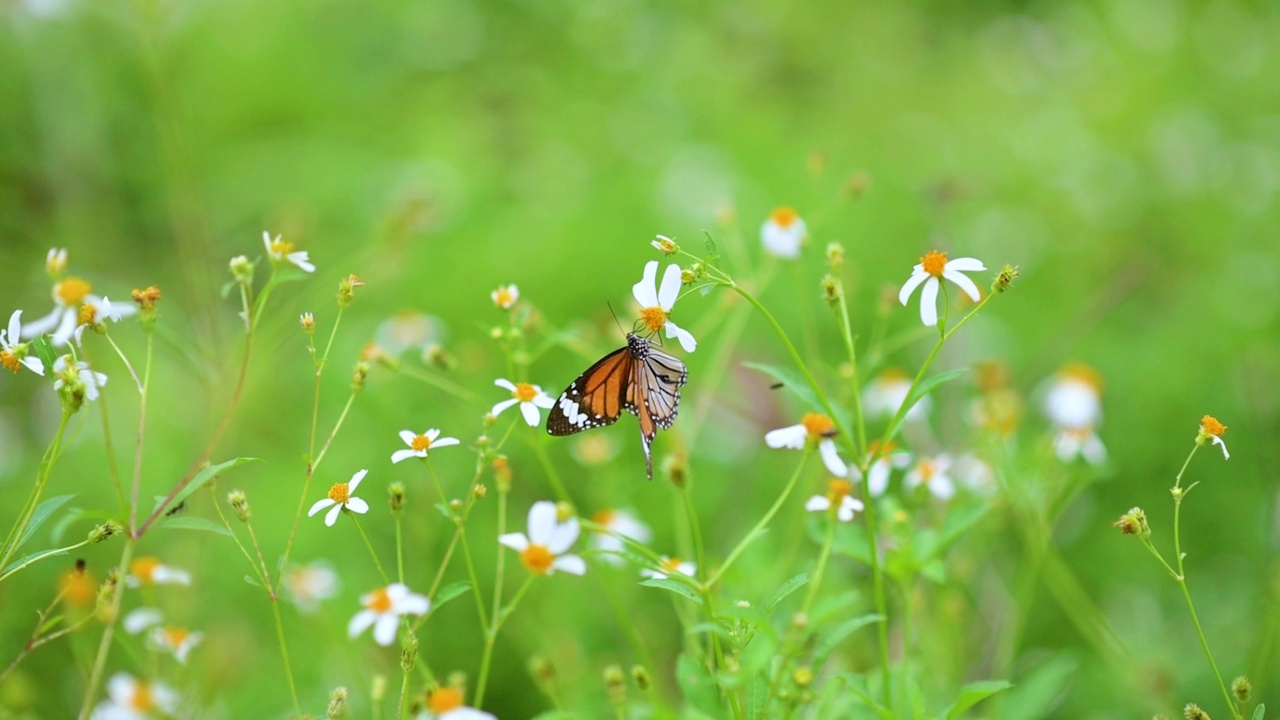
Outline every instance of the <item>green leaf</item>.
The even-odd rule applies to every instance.
[[[825,412],[824,408],[808,383],[786,370],[760,363],[750,362],[743,362],[744,366],[762,373],[782,384],[784,389],[794,394],[801,402],[805,406],[814,411]]]
[[[195,530],[212,532],[233,538],[232,532],[222,525],[205,518],[193,516],[177,515],[178,516],[165,517],[155,523],[154,528],[158,529]]]
[[[1012,684],[1004,680],[991,680],[969,683],[962,687],[958,697],[954,704],[946,710],[946,720],[953,720],[973,706],[995,694],[1012,687]]]
[[[804,585],[808,583],[810,575],[806,572],[796,575],[785,582],[770,595],[764,602],[764,611],[767,613],[772,611],[781,601]]]
[[[65,549],[57,548],[31,553],[18,559],[0,571],[0,576],[6,575],[13,570],[24,565],[29,565],[50,557],[69,554]]]
[[[896,716],[892,711],[876,702],[872,695],[865,676],[845,673],[834,677],[838,680],[843,682],[850,691],[854,695],[883,720],[896,720]]]
[[[709,671],[698,661],[683,654],[677,659],[676,680],[684,696],[692,708],[714,718],[723,718],[723,708],[720,701],[720,693]]]
[[[713,238],[710,232],[704,231],[704,244],[707,254],[705,261],[710,265],[717,268],[720,268],[720,259],[716,243]]]
[[[54,512],[76,496],[72,494],[52,497],[45,500],[36,508],[26,529],[14,548],[14,550],[22,547]]]
[[[737,677],[742,681],[750,680],[758,674],[768,670],[778,648],[778,642],[772,632],[760,632],[749,642],[740,657],[740,672]]]
[[[821,641],[815,648],[813,663],[814,668],[821,668],[825,663],[828,656],[836,647],[853,633],[864,626],[884,621],[884,616],[876,614],[868,614],[847,621],[821,634]]]
[[[710,622],[701,622],[690,626],[685,632],[686,635],[693,636],[701,634],[715,635],[721,638],[727,642],[733,642],[733,636],[727,629],[716,623]]]
[[[55,615],[45,620],[36,631],[36,635],[44,635],[50,632],[60,624],[65,617],[62,615]]]
[[[1002,719],[1007,720],[1038,720],[1048,716],[1057,698],[1065,691],[1077,672],[1079,663],[1076,658],[1068,654],[1058,654],[1034,666],[1018,678],[1018,684],[1007,693],[1002,704]]]
[[[901,414],[896,423],[890,427],[887,436],[888,440],[893,440],[901,428],[910,409],[931,391],[940,385],[960,377],[968,372],[969,368],[962,368],[957,370],[941,373],[924,379],[904,401],[904,408],[900,410]]]
[[[255,587],[262,588],[262,586],[258,580],[252,576],[245,574],[242,579],[248,584]]]
[[[1252,716],[1252,720],[1264,720],[1265,706],[1264,704],[1260,704],[1256,707]]]
[[[662,588],[683,596],[691,600],[701,606],[704,600],[691,588],[685,583],[667,578],[650,578],[639,583],[645,586]]]
[[[224,471],[249,462],[261,462],[259,458],[240,457],[215,465],[207,466],[198,472],[186,486],[173,497],[168,507],[174,507],[180,504],[188,497]]]
[[[446,603],[464,594],[470,590],[471,586],[469,582],[455,582],[440,589],[433,600],[431,609],[433,613]]]

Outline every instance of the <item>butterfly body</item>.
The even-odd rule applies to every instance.
[[[635,333],[628,333],[627,345],[604,356],[573,381],[558,398],[548,417],[547,430],[550,435],[562,436],[613,424],[624,410],[638,417],[646,461],[647,475],[652,480],[651,444],[658,429],[670,429],[678,412],[679,390],[687,381],[687,369],[682,361],[653,347],[648,339]]]

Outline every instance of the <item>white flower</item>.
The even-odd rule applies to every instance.
[[[412,310],[405,310],[398,313],[380,323],[375,332],[375,343],[390,355],[398,356],[410,349],[422,349],[441,344],[446,334],[445,323],[438,318]]]
[[[525,420],[530,427],[537,426],[540,422],[541,418],[538,408],[550,409],[555,406],[555,401],[541,390],[540,386],[524,383],[514,384],[507,380],[502,378],[495,380],[495,385],[511,391],[512,398],[501,402],[494,405],[490,413],[495,417],[508,408],[518,403]]]
[[[339,514],[344,508],[356,513],[362,514],[367,512],[369,507],[365,501],[352,496],[367,473],[368,469],[362,469],[353,475],[350,481],[345,483],[335,483],[329,491],[327,497],[315,503],[308,512],[308,516],[313,516],[322,509],[332,506],[331,510],[325,516],[325,526],[333,526]]]
[[[425,615],[430,607],[430,602],[425,596],[413,593],[403,583],[392,583],[384,588],[380,588],[361,597],[362,610],[357,613],[349,623],[348,634],[352,639],[371,626],[374,626],[373,636],[378,645],[389,646],[395,640],[397,628],[401,617],[408,615]]]
[[[126,673],[117,673],[110,678],[107,683],[108,698],[97,705],[90,716],[91,720],[144,720],[148,718],[171,716],[176,710],[177,696],[169,687],[161,683],[148,683],[140,681]]]
[[[498,308],[506,310],[514,306],[518,300],[520,295],[518,287],[514,284],[510,284],[505,286],[500,286],[490,294],[491,299]]]
[[[948,472],[952,462],[948,455],[943,454],[931,458],[925,457],[919,458],[915,464],[907,473],[904,480],[906,489],[910,491],[922,485],[926,486],[929,492],[940,500],[947,500],[955,494],[955,486]]]
[[[940,279],[945,278],[958,286],[975,302],[982,300],[978,288],[963,272],[982,271],[986,269],[982,262],[974,258],[959,258],[948,261],[945,253],[934,250],[923,256],[920,263],[914,266],[912,274],[901,289],[899,295],[900,303],[905,306],[914,290],[923,283],[920,305],[920,315],[924,326],[936,326],[938,321],[937,306],[937,298],[941,283]]]
[[[489,713],[463,705],[462,693],[452,687],[444,686],[430,692],[427,698],[426,707],[414,720],[497,720],[495,716]]]
[[[18,343],[22,330],[20,319],[22,311],[17,309],[11,316],[7,329],[0,329],[0,365],[14,373],[19,372],[20,368],[24,367],[39,375],[44,375],[44,367],[39,358],[27,355],[29,343]]]
[[[670,238],[660,234],[651,242],[651,246],[667,255],[674,255],[679,249],[676,243]]]
[[[510,533],[502,535],[498,538],[499,543],[519,552],[522,564],[531,572],[538,574],[553,574],[555,570],[561,570],[570,574],[583,575],[586,570],[585,561],[577,555],[566,554],[578,538],[580,530],[578,520],[572,516],[563,522],[558,519],[556,503],[548,501],[540,501],[533,504],[528,514],[527,526],[528,536],[521,533]]]
[[[79,325],[75,329],[73,335],[77,345],[81,344],[82,334],[86,328],[104,325],[108,321],[117,323],[127,317],[131,317],[137,314],[138,310],[137,306],[133,304],[112,304],[108,298],[89,294],[85,299],[78,312]]]
[[[173,654],[180,664],[184,664],[191,649],[202,641],[204,634],[200,632],[192,632],[185,628],[173,627],[156,627],[151,630],[150,641],[155,647]]]
[[[1229,453],[1222,436],[1228,428],[1215,418],[1206,414],[1201,421],[1197,438],[1197,445],[1201,445],[1207,441],[1219,446],[1224,454],[1224,459],[1229,459]]]
[[[888,443],[881,454],[871,465],[868,471],[868,493],[873,497],[879,497],[887,490],[892,470],[904,468],[910,464],[910,459],[907,453],[897,451],[894,443]],[[878,441],[874,441],[869,448],[869,453],[873,455],[878,447]]]
[[[862,405],[864,413],[868,418],[881,417],[887,419],[894,417],[906,400],[913,382],[905,373],[895,368],[888,368],[879,373],[862,392]],[[921,419],[929,412],[930,401],[928,396],[923,396],[906,412],[906,419],[913,421]]]
[[[79,309],[82,302],[90,296],[91,286],[87,281],[77,277],[66,277],[53,285],[52,296],[55,306],[49,314],[26,325],[21,331],[22,337],[27,339],[50,333],[50,341],[56,348],[66,345],[72,337],[79,320]]]
[[[46,267],[49,273],[56,276],[66,271],[68,260],[68,251],[64,248],[50,248],[46,257]]]
[[[828,471],[836,477],[847,477],[849,469],[839,456],[833,439],[836,433],[833,421],[825,415],[810,412],[805,415],[800,424],[769,431],[765,436],[766,445],[773,448],[803,449],[809,441],[816,444]]]
[[[650,542],[652,535],[650,528],[631,513],[621,510],[604,509],[598,512],[592,517],[592,521],[614,533],[624,536],[643,544]],[[611,564],[620,565],[624,562],[617,554],[623,551],[625,543],[610,533],[598,532],[592,535],[590,543],[592,548],[603,553],[600,557]]]
[[[1043,409],[1050,422],[1059,429],[1077,429],[1098,427],[1102,419],[1100,391],[1101,379],[1097,372],[1090,367],[1080,363],[1072,363],[1065,366],[1054,376],[1044,397]]]
[[[826,494],[813,496],[805,503],[805,509],[812,512],[825,512],[835,506],[837,519],[842,522],[851,522],[855,513],[864,510],[864,504],[859,500],[851,497],[852,485],[849,481],[837,478],[828,481],[828,489]]]
[[[1064,462],[1069,462],[1078,456],[1083,457],[1090,465],[1099,465],[1106,461],[1107,455],[1105,447],[1091,427],[1081,427],[1077,428],[1064,428],[1059,431],[1054,440],[1054,448],[1059,459]]]
[[[676,337],[686,352],[695,352],[697,342],[689,332],[676,326],[670,319],[670,311],[677,300],[682,283],[681,271],[678,265],[668,265],[664,272],[660,289],[657,283],[657,270],[660,263],[656,260],[646,263],[642,280],[633,286],[633,296],[641,308],[641,317],[649,332],[656,332],[666,327],[666,338]]]
[[[316,268],[309,260],[308,251],[293,251],[293,243],[282,240],[279,234],[273,239],[268,232],[264,231],[263,236],[264,247],[271,260],[276,263],[288,262],[308,273],[314,272]]]
[[[398,450],[392,454],[391,459],[394,464],[404,460],[412,457],[427,458],[430,449],[456,445],[460,443],[458,439],[450,437],[440,437],[441,430],[437,429],[430,429],[421,434],[416,434],[410,430],[402,430],[399,434],[400,438],[408,445],[407,449]]]
[[[807,228],[805,223],[791,207],[777,207],[761,227],[761,240],[766,251],[780,258],[791,259],[798,257],[803,243],[807,238]]]
[[[163,619],[162,613],[158,608],[140,607],[128,613],[123,620],[123,627],[129,634],[134,635],[162,623]]]
[[[52,369],[56,379],[54,385],[55,392],[60,391],[65,385],[74,388],[78,385],[83,387],[84,398],[90,401],[96,400],[99,396],[99,389],[107,383],[108,379],[106,375],[92,370],[86,361],[77,361],[73,364],[69,363],[70,355],[63,355],[56,359]]]
[[[640,574],[646,578],[659,579],[666,579],[671,575],[680,574],[691,578],[696,576],[696,563],[685,561],[661,555],[660,570],[656,570],[647,568],[641,569]]]
[[[994,469],[984,460],[971,452],[963,454],[956,458],[950,473],[964,486],[976,492],[989,493],[996,489],[996,478]]]
[[[126,579],[127,586],[133,588],[149,584],[168,584],[189,585],[191,581],[190,575],[187,571],[162,564],[156,557],[146,556],[134,559],[130,566],[130,572]]]
[[[337,573],[328,565],[320,562],[307,565],[300,565],[291,569],[284,577],[284,587],[293,603],[303,612],[310,613],[317,610],[321,601],[329,598],[336,594],[339,585]]]

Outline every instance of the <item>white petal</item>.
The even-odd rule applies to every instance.
[[[580,530],[578,520],[571,517],[568,521],[557,525],[552,535],[546,544],[549,551],[555,555],[560,555],[569,549],[577,540]]]
[[[21,328],[20,317],[23,310],[15,310],[11,316],[8,325],[8,335],[12,343],[18,343],[21,333]]]
[[[931,327],[936,326],[938,321],[937,308],[937,299],[940,283],[936,278],[930,277],[925,284],[921,293],[920,304],[920,314],[923,325]]]
[[[837,510],[837,519],[842,522],[851,522],[854,516],[853,508],[847,507],[843,502]]]
[[[299,251],[291,253],[287,256],[288,261],[292,263],[304,271],[310,273],[314,272],[316,268],[314,264],[310,263],[307,251]]]
[[[642,280],[633,286],[633,295],[638,304],[643,308],[658,306],[658,299],[656,289],[656,275],[659,264],[657,260],[646,263]]]
[[[776,448],[803,449],[807,436],[807,430],[803,423],[770,431],[765,436],[765,442],[769,447]]]
[[[519,402],[515,397],[498,403],[493,406],[490,413],[492,415],[497,416],[506,409]]]
[[[367,474],[368,469],[361,469],[353,475],[351,479],[348,483],[348,490],[349,494],[354,493],[359,485]]]
[[[685,351],[690,353],[696,351],[696,341],[688,331],[678,327],[668,319],[665,324],[667,338],[676,337]]]
[[[26,357],[21,360],[21,363],[34,373],[43,376],[45,371],[42,363],[37,357]]]
[[[1229,453],[1225,444],[1222,438],[1218,436],[1212,436],[1212,442],[1215,444],[1220,446],[1224,455],[1224,459],[1229,459]]]
[[[68,310],[63,315],[57,327],[54,331],[51,338],[51,343],[55,346],[62,346],[67,344],[74,333],[78,319],[75,310]]]
[[[943,277],[951,281],[963,290],[973,301],[978,302],[982,299],[978,288],[972,280],[959,272],[948,268],[944,270]]]
[[[347,500],[346,506],[350,511],[360,514],[368,513],[369,507],[366,501],[360,498],[352,497]]]
[[[310,509],[307,516],[313,516],[321,510],[337,503],[332,499],[327,497],[316,502]]]
[[[587,568],[584,560],[580,556],[570,554],[556,557],[553,563],[553,568],[575,575],[584,575]]]
[[[335,503],[334,507],[325,515],[325,525],[331,527],[335,524],[343,506]]]
[[[555,400],[545,394],[540,393],[531,401],[540,408],[549,409],[555,407]]]
[[[868,492],[873,497],[879,497],[884,493],[888,486],[889,478],[891,469],[889,464],[881,461],[876,461],[869,470],[868,477]]]
[[[671,264],[666,267],[658,294],[658,303],[663,310],[669,312],[678,298],[680,288],[682,284],[681,279],[682,274],[679,265]]]
[[[525,420],[529,426],[534,427],[538,426],[540,422],[540,414],[537,406],[532,402],[522,402],[520,405],[521,411]]]
[[[548,545],[557,528],[557,511],[555,503],[548,501],[540,501],[534,503],[529,512],[527,530],[530,543],[544,546]]]
[[[931,276],[923,270],[922,265],[917,265],[911,276],[901,289],[899,295],[900,304],[906,306],[911,295],[919,285]]]
[[[118,672],[111,677],[107,684],[107,690],[109,698],[122,705],[128,705],[136,691],[137,685],[137,681],[127,673],[122,672]]]
[[[163,616],[160,610],[156,608],[141,607],[134,610],[128,613],[123,620],[123,625],[126,631],[130,634],[136,634],[156,625],[163,621]]]
[[[433,428],[428,430],[424,434],[431,443],[434,444],[436,440],[440,435],[441,431]]]
[[[381,616],[376,621],[373,634],[375,641],[382,646],[389,646],[395,641],[397,629],[400,623],[397,615],[388,613]]]
[[[501,378],[495,380],[495,385],[502,388],[512,392],[516,392],[516,386],[508,380]]]
[[[418,456],[417,451],[410,449],[402,449],[393,453],[390,460],[394,463],[398,463],[409,458]]]
[[[58,306],[48,315],[30,323],[21,329],[21,337],[25,339],[33,338],[51,331],[57,326],[61,319],[65,308]],[[17,342],[18,338],[10,337],[11,342]]]
[[[1107,458],[1107,453],[1105,447],[1096,434],[1090,434],[1083,444],[1082,453],[1087,462],[1094,465],[1099,465],[1105,462]]]
[[[1058,434],[1054,441],[1054,446],[1056,454],[1060,461],[1068,462],[1074,458],[1081,448],[1081,444],[1074,433],[1065,431]]]
[[[522,553],[529,545],[529,539],[522,533],[515,533],[509,533],[499,536],[498,543]]]
[[[430,607],[429,600],[424,596],[413,593],[409,593],[397,604],[399,612],[404,615],[424,615],[429,611]]]
[[[378,618],[378,614],[371,610],[363,609],[356,614],[349,623],[348,630],[349,637],[354,638],[374,623]]]
[[[447,712],[445,715],[441,715],[438,720],[497,720],[496,716],[491,714],[474,708],[463,706]]]
[[[950,270],[955,270],[964,272],[983,271],[987,270],[984,263],[976,258],[966,257],[962,258],[957,258],[950,260],[945,264],[944,268]]]
[[[813,512],[818,512],[827,510],[830,506],[830,501],[825,495],[817,495],[810,498],[805,505],[805,510]]]
[[[456,438],[447,437],[441,438],[432,441],[432,448],[446,447],[460,444],[460,441]]]
[[[272,240],[268,232],[264,230],[263,235],[264,248],[270,256],[271,253],[271,248]],[[277,240],[279,237],[277,235]]]
[[[820,454],[828,471],[833,475],[837,477],[843,478],[848,475],[848,468],[839,456],[834,441],[829,438],[822,440],[819,444],[819,448]]]
[[[403,430],[398,433],[399,436],[406,445],[412,446],[413,441],[417,438],[417,434],[410,430]]]
[[[929,488],[933,495],[942,500],[948,500],[953,496],[955,491],[954,484],[948,476],[944,475],[935,475],[931,480],[929,484]]]

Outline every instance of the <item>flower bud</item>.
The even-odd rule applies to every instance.
[[[241,522],[248,523],[251,517],[251,511],[248,503],[246,494],[240,490],[232,490],[227,497],[227,501],[231,506],[235,515]]]
[[[835,275],[839,275],[843,267],[845,256],[845,249],[841,243],[833,241],[828,244],[826,250],[826,255],[828,264],[831,274]]]
[[[650,689],[652,682],[651,676],[645,667],[640,665],[636,665],[631,668],[631,674],[632,680],[639,690],[647,692]]]
[[[484,484],[480,483],[475,486],[473,493],[476,499],[483,499],[487,494],[487,488]]]
[[[345,715],[348,692],[347,687],[337,687],[331,693],[329,703],[326,712],[326,717],[330,720],[337,720]]]
[[[163,296],[160,290],[155,284],[143,289],[133,289],[130,296],[139,308],[139,320],[145,331],[153,328],[157,318],[156,302]]]
[[[1184,709],[1184,716],[1185,720],[1211,720],[1209,715],[1197,705],[1193,703],[1188,703]]]
[[[991,287],[992,291],[998,294],[1003,293],[1008,290],[1019,276],[1019,272],[1017,266],[1008,265],[1004,265],[998,273]]]
[[[623,706],[626,702],[626,692],[625,675],[622,668],[618,665],[612,664],[605,667],[603,673],[603,677],[606,688],[606,692],[610,703],[615,706]]]
[[[500,456],[494,459],[491,466],[493,470],[495,479],[498,484],[499,493],[505,493],[509,491],[511,484],[513,475],[506,456]]]
[[[660,234],[650,243],[654,248],[662,252],[663,254],[668,256],[676,254],[679,250],[678,245],[670,238]]]
[[[809,618],[806,612],[798,612],[793,615],[791,622],[792,627],[798,630],[803,630],[809,626]]]
[[[255,267],[253,263],[246,258],[243,254],[232,258],[229,263],[229,269],[235,281],[242,284],[248,284],[252,282]]]
[[[812,683],[814,679],[814,673],[811,668],[802,666],[795,669],[792,674],[792,681],[797,687],[804,688],[809,687]]]
[[[115,617],[114,597],[119,585],[119,574],[118,569],[112,569],[108,574],[98,590],[95,609],[95,613],[99,621],[105,624],[112,622]]]
[[[826,303],[833,309],[837,307],[842,295],[842,289],[839,281],[833,275],[827,274],[821,281],[820,285],[823,297]]]
[[[55,279],[66,271],[68,263],[68,251],[64,248],[50,248],[46,257],[46,268],[48,273]]]
[[[1239,703],[1248,703],[1252,693],[1252,684],[1248,677],[1244,676],[1239,676],[1232,681],[1231,686],[1232,693]]]
[[[538,684],[542,687],[547,687],[554,683],[556,678],[556,672],[554,667],[551,662],[544,657],[535,655],[528,660],[528,669],[531,675]]]
[[[669,455],[664,459],[663,466],[663,472],[677,489],[683,489],[687,483],[687,460],[683,452],[677,452]]]
[[[365,283],[354,274],[349,274],[339,282],[337,301],[339,307],[344,309],[349,306],[354,298],[356,288],[363,287]]]
[[[88,534],[88,541],[91,543],[100,543],[115,535],[123,534],[124,528],[120,523],[113,520],[110,520],[92,529]]]
[[[574,507],[571,503],[564,501],[556,502],[557,523],[564,523],[571,519],[575,516],[575,511]]]
[[[353,393],[363,390],[368,376],[369,366],[367,362],[363,361],[358,361],[355,366],[352,377],[351,389]]]
[[[1123,515],[1113,523],[1113,527],[1119,528],[1124,535],[1136,535],[1142,539],[1146,539],[1150,537],[1151,531],[1144,511],[1138,507],[1134,507]]]
[[[390,508],[393,514],[398,514],[403,510],[406,500],[406,490],[405,485],[401,482],[393,482],[388,487]]]

